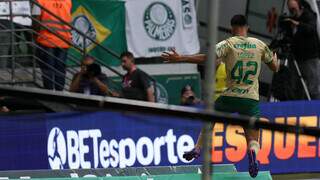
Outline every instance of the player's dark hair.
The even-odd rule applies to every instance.
[[[248,25],[247,20],[245,16],[240,14],[236,14],[238,15],[234,15],[232,18],[230,22],[231,26],[244,26]]]

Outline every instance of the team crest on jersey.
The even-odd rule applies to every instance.
[[[174,14],[171,8],[167,5],[161,2],[155,2],[150,5],[147,8],[144,13],[144,17],[143,21],[144,23],[144,27],[148,36],[152,38],[153,39],[160,41],[164,41],[168,39],[174,34],[176,27],[176,19]]]

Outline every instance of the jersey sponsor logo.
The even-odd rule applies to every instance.
[[[251,59],[255,57],[255,54],[254,53],[246,52],[239,52],[238,55],[239,58],[247,58]]]
[[[256,49],[256,47],[257,49],[256,44],[244,43],[240,43],[242,44],[234,44],[234,48],[239,49]]]
[[[229,88],[225,91],[239,94],[245,94],[249,93],[249,89],[243,89],[235,87],[236,88]]]
[[[169,6],[164,3],[160,2],[155,2],[148,6],[144,13],[143,24],[144,22],[144,28],[149,37],[150,37],[155,40],[162,41],[164,41],[170,38],[171,38],[175,31],[176,27],[176,19],[174,14],[172,10]]]

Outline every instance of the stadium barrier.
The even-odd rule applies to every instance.
[[[1,87],[0,92],[10,95],[21,95],[25,98],[32,97],[66,103],[70,102],[90,106],[96,106],[105,112],[83,112],[44,114],[38,114],[23,116],[1,116],[0,126],[4,128],[1,134],[2,140],[1,157],[0,169],[4,170],[24,168],[35,169],[97,168],[159,165],[167,165],[171,164],[180,165],[186,164],[182,159],[182,152],[192,148],[201,125],[200,118],[205,116],[204,120],[215,119],[219,122],[224,122],[225,117],[233,120],[233,124],[242,123],[251,123],[244,117],[232,116],[219,113],[205,112],[199,109],[122,100],[108,97],[88,96],[78,94],[59,92],[50,92],[26,88],[13,89]],[[270,170],[274,173],[313,172],[319,172],[319,168],[313,164],[319,164],[319,141],[314,137],[262,130],[262,147],[261,154],[262,170]],[[282,127],[284,131],[301,132],[305,134],[313,134],[318,132],[319,114],[319,101],[313,102],[299,102],[262,104],[263,116],[263,126],[273,129],[272,125]],[[243,140],[241,128],[225,124],[216,124],[213,134],[214,143],[212,149],[213,156],[212,163],[237,163],[237,170],[246,171],[247,165],[245,159],[245,143],[241,143]],[[110,157],[102,158],[94,155],[97,149],[94,144],[96,141],[99,151],[106,151],[108,145],[111,155],[111,146],[118,152],[114,154],[118,159],[111,164]],[[154,156],[148,156],[158,148],[164,141],[164,148]],[[113,111],[101,108],[111,106]],[[129,156],[122,156],[120,161],[120,152]],[[173,154],[166,150],[173,148]],[[189,119],[190,114],[195,119]],[[161,112],[161,116],[154,116]],[[165,139],[172,139],[171,143]],[[147,153],[140,149],[147,149]],[[198,163],[202,161],[195,161],[191,163]],[[298,166],[302,163],[307,166]],[[293,166],[284,166],[289,163]],[[78,145],[72,144],[79,141]],[[177,148],[180,143],[181,148]],[[89,150],[84,149],[89,146]],[[55,145],[59,148],[54,149]],[[293,144],[298,146],[289,146]]]

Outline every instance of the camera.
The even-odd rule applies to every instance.
[[[279,58],[281,59],[290,55],[291,53],[292,55],[291,48],[293,41],[293,37],[291,25],[291,23],[292,22],[285,20],[289,18],[292,19],[294,18],[291,16],[289,16],[285,13],[279,17],[278,24],[278,31],[269,46],[273,51],[277,52]]]
[[[185,104],[186,105],[194,105],[195,96],[194,98],[194,96],[190,96],[186,99]]]
[[[101,69],[100,65],[94,63],[94,64],[87,65],[86,68],[86,73],[84,75],[85,77],[90,78],[95,77],[101,74]]]
[[[283,14],[279,17],[278,24],[279,31],[282,31],[288,33],[291,31],[291,25],[290,21],[285,20],[288,19],[293,19],[293,17],[288,15],[285,13]]]

